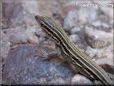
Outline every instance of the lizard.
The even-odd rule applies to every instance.
[[[45,33],[51,37],[55,41],[56,45],[60,47],[61,51],[65,56],[66,61],[71,64],[72,69],[77,72],[83,75],[93,81],[94,80],[100,81],[103,85],[109,85],[113,82],[112,81],[106,72],[96,63],[94,63],[96,62],[92,60],[91,57],[83,52],[82,51],[78,46],[71,41],[70,40],[68,36],[65,32],[61,25],[57,23],[54,19],[50,18],[51,17],[36,15],[38,16],[35,16],[36,21],[40,24],[41,28],[45,31]]]

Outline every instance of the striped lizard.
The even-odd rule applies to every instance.
[[[52,18],[43,16],[36,15],[38,16],[35,16],[36,21],[40,24],[42,28],[46,33],[47,34],[56,41],[56,44],[60,47],[61,51],[67,58],[65,58],[67,62],[69,62],[71,65],[74,71],[75,71],[85,76],[91,80],[96,80],[101,82],[102,84],[107,85],[111,84],[112,82],[112,81],[106,72],[91,59],[88,55],[83,52],[82,51],[77,45],[70,41],[69,37],[67,35],[61,26],[55,22]]]

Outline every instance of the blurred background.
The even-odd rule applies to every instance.
[[[1,28],[2,26],[0,40],[1,40],[0,63],[1,63],[0,68],[0,83],[5,84],[92,84],[94,83],[87,78],[82,75],[76,74],[75,74],[66,62],[63,56],[58,54],[57,48],[54,42],[48,38],[34,18],[35,15],[47,16],[51,17],[56,20],[56,22],[60,23],[68,35],[71,41],[72,41],[80,47],[83,51],[84,52],[90,56],[91,56],[92,61],[93,60],[107,72],[113,74],[114,74],[113,65],[113,29],[113,0],[100,0],[102,1],[96,0],[1,0],[0,3],[1,8],[0,13],[1,17],[0,18]],[[45,58],[52,58],[49,60],[41,60]]]

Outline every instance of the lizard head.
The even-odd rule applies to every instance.
[[[46,34],[47,34],[57,42],[60,42],[60,34],[59,30],[61,29],[57,28],[56,22],[52,19],[50,17],[38,16],[40,15],[36,16],[35,17],[36,21],[38,22],[43,30],[43,32],[44,30]]]

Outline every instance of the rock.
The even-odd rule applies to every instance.
[[[70,10],[71,11],[72,11],[76,9],[75,2],[76,1],[70,1],[67,3],[63,4],[63,9],[62,9],[64,16],[66,16]]]
[[[93,48],[102,48],[108,46],[112,43],[112,33],[105,32],[95,29],[88,27],[86,27],[85,30],[85,34],[87,43]]]
[[[97,28],[99,29],[97,30],[101,30],[107,32],[111,32],[112,30],[111,25],[108,24],[99,20],[92,22],[92,25]]]
[[[92,7],[92,3],[90,6],[85,6],[87,5],[83,6],[84,5],[83,3],[79,10],[78,15],[79,15],[79,19],[80,23],[84,24],[85,23],[90,22],[91,24],[91,22],[96,20],[97,18],[97,13],[96,10],[98,9],[93,6]]]
[[[84,24],[93,22],[94,21],[97,19],[97,10],[98,8],[92,5],[95,5],[91,3],[89,4],[91,5],[87,5],[87,3],[83,4],[85,3],[78,4],[80,5],[76,4],[79,2],[77,1],[73,1],[72,3],[68,4],[68,8],[69,7],[68,9],[66,4],[66,9],[67,7],[68,11],[65,17],[63,27],[64,25],[65,30],[69,30],[76,26],[80,25],[81,26]]]
[[[46,57],[47,59],[49,53],[55,51],[55,50],[47,48],[46,50],[46,47],[44,48],[41,46],[38,47],[37,45],[27,44],[23,44],[11,49],[5,62],[3,73],[3,84],[35,84],[49,84],[53,83],[54,84],[58,84],[67,83],[68,81],[64,79],[71,77],[72,73],[69,69],[65,64],[61,63],[61,60],[60,60],[57,62],[53,60],[46,60]]]
[[[77,47],[81,48],[82,52],[83,51],[85,50],[87,45],[85,43],[84,35],[83,34],[83,30],[81,30],[75,34],[71,34],[69,37],[71,41],[75,43]]]
[[[18,1],[20,2],[16,1],[12,1],[11,3],[9,1],[5,1],[3,7],[5,8],[3,8],[5,15],[4,14],[6,20],[7,18],[7,17],[11,19],[9,19],[11,23],[7,29],[4,29],[4,33],[6,33],[7,37],[8,35],[9,41],[10,41],[12,45],[23,43],[39,43],[39,41],[35,34],[35,33],[40,31],[37,29],[41,28],[40,29],[42,28],[38,27],[38,23],[36,21],[34,17],[35,15],[39,15],[40,14],[39,11],[37,3],[36,5],[37,1]],[[6,10],[10,10],[9,11],[11,10],[11,13],[10,11],[8,15]],[[11,8],[10,6],[11,5]]]
[[[114,74],[114,68],[113,70],[114,66],[112,65],[110,65],[105,63],[105,64],[98,65],[100,66],[107,72],[113,74]]]
[[[8,38],[1,30],[0,37],[0,42],[1,40],[0,45],[0,84],[2,84],[2,71],[4,63],[4,61],[6,58],[10,49],[10,41],[9,43]]]
[[[4,58],[2,59],[6,58],[8,53],[10,49],[10,43],[9,38],[5,33],[4,35],[3,31],[1,31],[1,36],[0,37],[1,43],[1,47],[0,56],[1,54],[0,58]]]
[[[74,34],[73,35],[69,35],[71,36],[69,37],[71,41],[75,43],[80,41],[80,39],[78,35]]]
[[[33,25],[35,20],[34,17],[35,15],[39,15],[40,13],[38,8],[37,1],[27,1],[29,2],[25,1],[14,1],[8,2],[10,1],[7,1],[3,2],[3,20],[4,24],[3,22],[4,26],[5,26],[5,25],[9,27],[4,27],[2,28],[16,27],[16,26],[25,25],[26,23],[30,25]]]
[[[72,78],[71,83],[74,85],[92,85],[92,82],[87,78],[81,75],[78,74],[76,75]]]
[[[92,22],[92,26],[93,25],[96,27],[101,27],[102,23],[101,21],[96,21]]]
[[[74,34],[80,32],[81,28],[79,27],[75,27],[71,29],[71,34]]]
[[[69,11],[72,11],[78,9],[78,7],[79,7],[85,4],[86,5],[87,4],[91,4],[91,1],[90,0],[86,1],[80,0],[81,1],[76,0],[78,1],[69,1],[63,4],[63,10],[62,10],[64,14],[65,17],[67,15]]]
[[[110,66],[113,67],[113,57],[111,56],[109,57],[101,58],[97,60],[96,61],[97,64],[100,65],[105,65],[105,64]],[[111,53],[110,52],[110,54],[111,54]]]
[[[60,1],[56,1],[54,0],[52,1],[37,1],[40,13],[45,16],[51,16],[52,18],[53,14],[58,13],[62,15],[62,10],[61,12],[62,6],[63,5],[65,1],[64,0]],[[53,10],[53,8],[54,8],[54,9]]]
[[[39,10],[38,6],[37,1],[33,0],[35,1],[22,1],[22,5],[24,9],[24,13],[34,15],[34,16],[39,14],[40,13]]]
[[[2,3],[3,11],[3,15],[2,13],[3,17],[3,21],[4,27],[2,28],[6,28],[10,26],[12,22],[10,21],[13,19],[17,18],[17,16],[21,14],[23,9],[21,3],[16,1],[12,2],[14,1],[8,2],[10,1],[5,1]],[[14,21],[13,20],[13,22],[14,22]]]
[[[100,5],[100,9],[107,15],[112,19],[113,17],[113,4],[112,6],[113,0],[108,0],[104,2],[102,1],[96,1],[94,0],[95,3],[99,5]]]
[[[77,15],[78,15],[77,11],[70,11],[64,19],[64,24],[63,25],[65,30],[71,30],[71,28],[75,27],[77,25],[78,19]]]
[[[100,63],[102,63],[102,59],[107,59],[108,60],[108,57],[110,59],[109,62],[108,61],[107,62],[106,61],[103,61],[104,63],[106,62],[106,63],[108,63],[109,65],[112,65],[113,62],[112,61],[111,59],[113,59],[113,48],[112,45],[109,46],[101,49],[94,49],[94,48],[92,48],[89,46],[87,47],[86,52],[88,55],[90,55],[92,58],[96,60],[99,60],[98,63],[99,63],[99,61],[101,61]],[[101,59],[101,60],[100,59]],[[110,61],[111,61],[111,62]]]
[[[52,80],[48,82],[51,84],[56,84],[54,85],[59,84],[64,84],[62,85],[66,84],[65,80],[61,78],[57,77],[56,79],[52,79]]]
[[[98,56],[99,58],[102,57],[101,50],[91,48],[90,46],[87,46],[86,53],[92,58],[93,56],[93,59],[98,59]],[[99,54],[100,52],[100,56]]]
[[[39,42],[37,36],[36,38],[35,33],[36,29],[31,27],[32,28],[28,27],[30,28],[27,28],[23,26],[18,27],[18,25],[16,28],[12,28],[10,29],[4,30],[4,34],[5,32],[8,38],[9,36],[9,41],[10,41],[12,45],[14,45],[18,43],[38,43]]]

